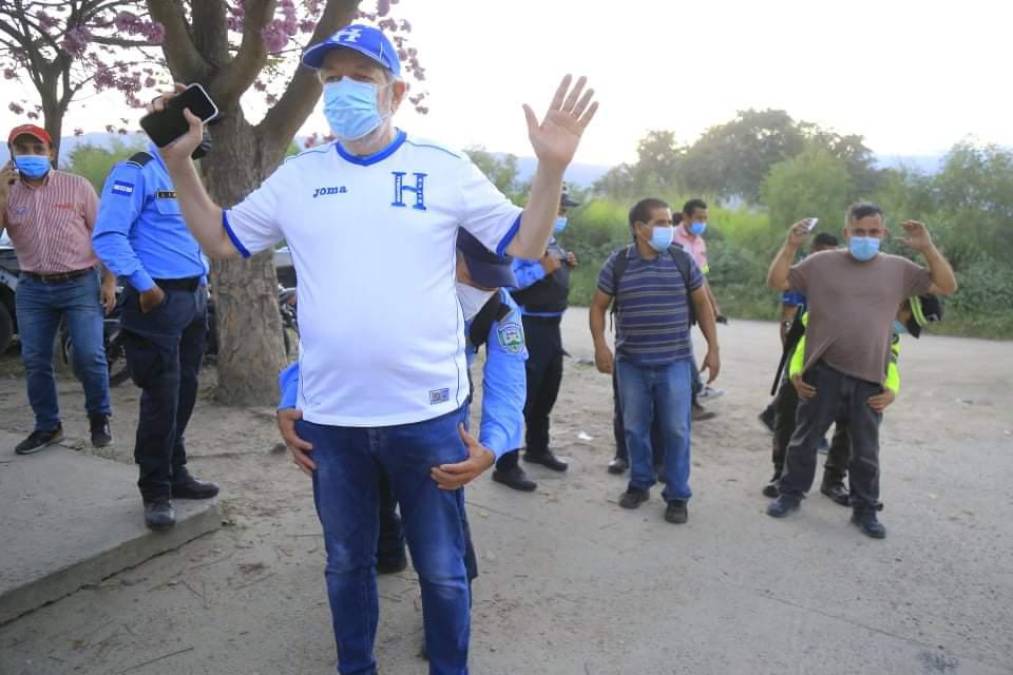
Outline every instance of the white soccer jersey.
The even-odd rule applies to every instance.
[[[289,246],[298,280],[301,384],[298,403],[307,421],[334,426],[373,427],[419,422],[449,413],[463,405],[469,393],[462,317],[455,286],[457,227],[464,227],[491,250],[502,253],[519,228],[521,209],[505,198],[465,155],[400,133],[388,148],[367,158],[349,155],[338,143],[316,147],[288,160],[243,202],[225,213],[224,225],[235,246],[245,256],[271,247],[284,239]]]

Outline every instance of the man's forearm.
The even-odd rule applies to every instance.
[[[543,254],[550,237],[555,219],[559,211],[560,197],[562,190],[563,169],[548,167],[540,162],[533,177],[528,201],[521,218],[520,228],[516,236],[507,249],[507,253],[515,257],[534,259],[540,258]]]
[[[238,252],[229,239],[222,222],[222,208],[215,203],[207,193],[192,161],[188,158],[186,161],[167,165],[186,224],[207,256],[214,258],[224,258],[237,256]]]
[[[788,278],[792,260],[793,260],[797,249],[792,248],[786,243],[780,250],[771,265],[768,271],[767,282],[768,286],[774,290],[783,291],[788,289]]]
[[[957,289],[957,281],[951,265],[933,243],[923,254],[928,265],[933,284],[942,295],[952,295]]]
[[[714,351],[718,351],[718,342],[716,324],[716,318],[710,300],[710,298],[706,291],[702,292],[698,291],[692,294],[692,298],[699,326],[707,342],[709,350]]]
[[[589,311],[589,322],[593,343],[596,348],[607,345],[605,337],[605,309],[597,306],[592,305]]]

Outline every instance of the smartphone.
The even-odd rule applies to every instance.
[[[219,113],[218,108],[202,86],[196,83],[190,85],[182,92],[168,101],[164,110],[148,114],[140,120],[140,125],[158,147],[164,147],[187,133],[189,126],[183,114],[183,109],[188,109],[206,123],[217,117]]]
[[[815,228],[820,219],[815,217],[811,217],[806,220],[808,221],[806,226],[808,232],[812,232]]]

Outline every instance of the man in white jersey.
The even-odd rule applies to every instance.
[[[462,433],[462,408],[469,393],[462,316],[455,289],[455,243],[460,225],[492,251],[532,259],[542,254],[552,230],[560,198],[563,174],[598,106],[582,78],[572,87],[569,75],[562,82],[542,122],[524,105],[530,140],[539,162],[525,210],[512,205],[464,155],[407,135],[391,122],[406,93],[396,51],[379,29],[353,24],[303,53],[303,65],[317,70],[323,86],[324,112],[337,141],[291,158],[242,203],[227,211],[215,204],[205,192],[189,155],[201,140],[202,124],[188,110],[189,132],[161,151],[172,176],[185,219],[208,255],[221,258],[264,251],[283,239],[289,244],[299,281],[302,380],[297,403],[304,416],[294,429],[308,444],[289,442],[295,463],[312,473],[315,500],[327,547],[326,578],[341,673],[374,673],[373,647],[379,611],[374,568],[377,534],[377,475],[385,468],[399,497],[410,553],[420,578],[431,673],[466,673],[470,617],[465,552],[463,487],[494,463],[493,453]],[[168,96],[153,101],[151,109],[163,110]],[[375,265],[376,254],[384,256],[384,266]]]

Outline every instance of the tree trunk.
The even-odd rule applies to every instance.
[[[273,406],[277,401],[277,374],[285,364],[282,329],[277,301],[277,283],[271,250],[247,260],[216,261],[212,268],[212,293],[215,303],[219,342],[217,399],[224,404],[243,406]],[[223,120],[211,128],[213,147],[207,158],[201,160],[201,170],[212,198],[224,206],[234,205],[260,184],[277,162],[264,161],[261,142],[239,108],[223,111]]]
[[[67,106],[61,106],[56,93],[56,83],[49,80],[44,80],[45,90],[39,92],[42,106],[44,128],[51,135],[54,161],[58,161],[62,135],[62,125]]]

